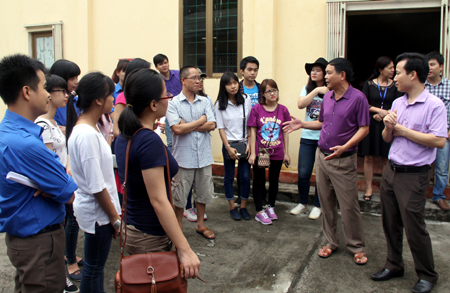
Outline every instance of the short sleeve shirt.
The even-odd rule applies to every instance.
[[[50,120],[44,118],[38,117],[35,121],[35,123],[43,128],[42,137],[44,144],[51,143],[52,145],[53,151],[57,154],[60,160],[64,167],[68,166],[67,165],[67,155],[66,138],[58,126],[53,125]]]
[[[148,234],[159,236],[166,235],[151,204],[141,171],[161,166],[164,166],[164,172],[166,191],[168,200],[170,201],[169,189],[171,186],[170,181],[167,177],[167,173],[166,164],[167,166],[166,154],[163,148],[166,148],[169,159],[170,173],[171,179],[178,171],[178,165],[175,159],[157,134],[149,129],[143,129],[138,132],[133,139],[130,149],[127,184],[127,224],[131,224],[141,231]],[[125,175],[125,157],[128,140],[119,134],[116,144],[116,156],[120,180],[124,183]]]
[[[284,160],[284,146],[282,124],[287,121],[291,120],[289,111],[284,105],[278,104],[277,108],[273,111],[267,111],[262,104],[257,104],[252,108],[248,122],[248,127],[256,127],[256,137],[255,150],[257,155],[258,153],[259,147],[270,148],[274,151],[270,155],[271,160]]]
[[[247,95],[251,100],[252,107],[253,107],[258,104],[259,104],[259,89],[255,83],[254,87],[249,89],[243,85],[243,89],[245,94],[247,94]]]
[[[317,121],[319,116],[323,101],[323,99],[318,96],[317,96],[315,97],[314,97],[311,103],[306,107],[305,120],[306,121]],[[301,138],[313,140],[319,140],[320,136],[320,130],[315,130],[303,129],[302,131]],[[306,85],[302,90],[300,94],[301,98],[307,95]]]
[[[409,104],[407,94],[395,100],[392,106],[391,111],[397,110],[397,119],[398,123],[410,129],[423,133],[431,133],[438,137],[447,137],[447,114],[445,105],[439,98],[431,94],[425,89],[413,103]],[[437,149],[433,147],[428,147],[412,141],[404,137],[394,136],[389,153],[389,159],[398,165],[417,166],[429,165],[435,161]]]
[[[334,91],[330,91],[324,95],[322,107],[319,116],[319,121],[323,122],[318,145],[321,149],[327,152],[332,152],[329,148],[339,145],[343,145],[349,141],[356,133],[360,127],[370,125],[370,119],[368,103],[367,99],[363,93],[349,85],[349,87],[341,98],[337,102],[334,96]],[[346,151],[354,151],[358,148],[356,144],[355,146]]]
[[[216,102],[215,109],[217,124],[217,129],[224,129],[226,136],[228,141],[235,141],[244,139],[244,141],[247,141],[247,122],[249,118],[252,107],[250,98],[244,96],[244,104],[238,105],[233,104],[229,100],[226,110],[219,110],[219,104]],[[245,110],[245,122],[244,119],[244,108]]]

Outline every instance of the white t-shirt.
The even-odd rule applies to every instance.
[[[219,105],[217,102],[215,105],[215,111],[216,117],[217,129],[224,129],[226,136],[228,141],[242,140],[243,136],[243,124],[242,126],[243,118],[243,105],[235,105],[229,101],[226,110],[219,110]],[[250,115],[251,110],[252,106],[251,98],[244,95],[245,115],[246,120],[245,123],[245,138],[247,138],[247,122]],[[247,141],[247,139],[244,140]]]
[[[44,118],[38,117],[35,121],[36,124],[40,126],[44,129],[42,133],[43,142],[46,144],[51,142],[53,151],[59,156],[60,160],[64,167],[67,167],[67,155],[66,140],[65,136],[57,125],[52,124],[50,120]]]
[[[79,187],[75,192],[75,199],[73,204],[74,214],[79,225],[82,230],[91,234],[95,234],[95,222],[100,226],[110,223],[109,217],[100,206],[93,194],[100,192],[106,188],[118,214],[120,214],[120,206],[116,187],[111,149],[101,133],[92,127],[86,124],[81,124],[74,127],[68,143],[70,163],[71,162],[72,177]]]

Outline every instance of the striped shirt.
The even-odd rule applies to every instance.
[[[214,161],[212,156],[210,135],[209,132],[203,132],[193,131],[189,133],[179,135],[173,134],[173,147],[172,151],[173,155],[181,168],[202,168],[211,165]],[[212,122],[216,121],[212,111],[210,101],[205,97],[196,95],[193,103],[189,103],[182,91],[180,94],[176,96],[169,103],[166,115],[167,120],[170,127],[180,123],[182,118],[187,123],[193,122],[201,118],[202,115],[206,115],[207,121]]]
[[[450,82],[447,78],[442,77],[441,81],[436,85],[430,84],[427,79],[427,81],[425,81],[425,88],[432,94],[440,98],[443,102],[446,108],[447,112],[447,129],[450,129]]]

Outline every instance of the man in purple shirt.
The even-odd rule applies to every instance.
[[[157,70],[164,76],[165,83],[166,87],[168,93],[171,93],[174,97],[178,95],[182,90],[182,86],[179,75],[179,70],[169,70],[169,64],[168,57],[163,54],[158,54],[154,56],[153,61]],[[171,152],[172,150],[172,138],[173,134],[171,129],[166,122],[165,132],[167,140],[167,146]]]
[[[398,56],[395,81],[399,91],[407,93],[393,102],[390,114],[386,115],[384,119],[385,128],[382,134],[385,142],[392,142],[389,153],[390,167],[386,168],[383,174],[380,190],[382,209],[382,221],[387,243],[387,256],[384,268],[370,277],[376,281],[383,281],[395,277],[401,277],[404,273],[404,263],[402,258],[403,226],[414,261],[416,273],[419,279],[413,288],[412,292],[430,292],[438,279],[438,275],[434,269],[434,265],[431,241],[424,220],[424,211],[429,180],[429,174],[430,166],[436,158],[436,148],[442,148],[446,145],[447,131],[447,115],[445,106],[439,98],[429,93],[424,86],[429,70],[428,63],[424,56],[416,53],[405,53]]]
[[[329,257],[339,246],[339,237],[337,229],[337,201],[339,201],[343,227],[347,247],[354,255],[354,261],[360,265],[367,263],[367,257],[365,253],[365,246],[364,235],[358,197],[356,163],[357,158],[356,151],[358,143],[368,134],[370,120],[368,103],[364,93],[352,87],[349,83],[353,78],[353,70],[350,62],[342,57],[331,60],[326,68],[325,80],[330,91],[325,94],[318,121],[301,121],[294,116],[292,121],[284,123],[284,130],[289,132],[302,128],[317,130],[321,130],[316,155],[316,182],[323,213],[323,231],[328,243],[319,250],[319,256],[324,258]]]

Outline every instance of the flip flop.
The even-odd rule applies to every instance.
[[[78,266],[84,266],[84,258],[81,259],[81,260],[77,262],[78,264]]]
[[[199,230],[196,229],[196,231],[199,235],[200,234],[207,239],[214,239],[215,237],[214,233],[213,232],[213,231],[206,227],[203,228]]]
[[[324,245],[319,251],[318,255],[323,258],[327,258],[331,256],[333,252],[334,252],[338,249],[337,248],[333,250],[334,249],[332,249],[326,245]],[[321,253],[322,251],[322,255]]]
[[[369,195],[365,194],[364,196],[364,200],[367,202],[371,201],[372,195],[372,194]]]
[[[368,261],[368,259],[365,253],[363,252],[359,252],[354,254],[354,260],[356,264],[361,265],[365,265]],[[366,259],[363,263],[362,260],[363,258],[367,258]]]

